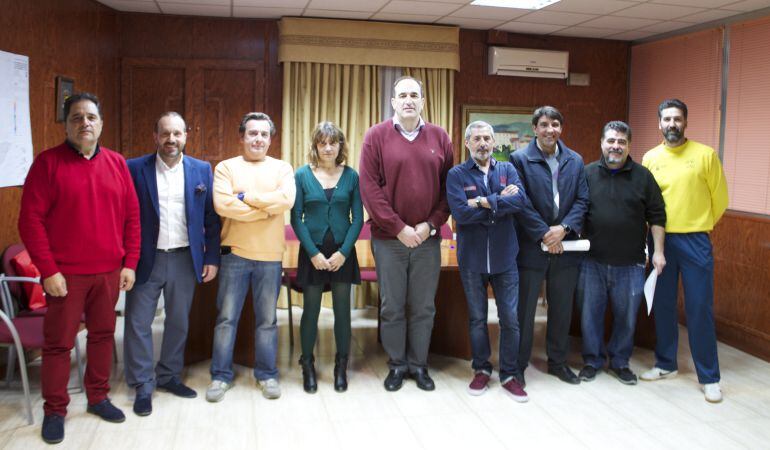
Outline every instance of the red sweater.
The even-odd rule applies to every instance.
[[[379,239],[394,239],[405,225],[413,226],[429,220],[434,226],[439,227],[446,222],[449,212],[446,196],[446,177],[453,164],[453,148],[449,137],[443,129],[427,122],[415,140],[410,143],[394,126],[391,118],[370,128],[365,135],[360,162],[360,175],[361,197],[372,221],[371,228],[373,237]]]
[[[139,258],[140,236],[139,207],[132,180],[125,161],[121,155],[102,146],[91,160],[84,158],[66,143],[42,152],[34,161],[24,183],[18,226],[21,238],[43,279],[60,272],[64,274],[92,274],[108,272],[124,267],[135,269]]]

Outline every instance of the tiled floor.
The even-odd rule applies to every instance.
[[[286,311],[280,311],[280,356],[283,396],[272,402],[261,397],[248,368],[238,367],[236,385],[219,404],[208,404],[203,397],[209,378],[207,361],[187,368],[186,382],[200,393],[198,399],[180,399],[161,392],[154,396],[152,415],[140,419],[131,412],[132,394],[125,384],[121,365],[114,371],[111,398],[128,415],[124,424],[110,424],[85,413],[86,401],[84,394],[73,395],[66,423],[66,439],[58,448],[89,449],[209,449],[213,448],[284,449],[433,449],[612,448],[660,448],[693,449],[770,448],[770,364],[721,343],[719,349],[725,400],[720,404],[709,404],[703,399],[690,358],[685,329],[680,340],[680,376],[670,380],[626,386],[603,372],[592,382],[572,387],[544,373],[544,310],[538,316],[533,366],[527,371],[529,403],[519,405],[503,394],[497,381],[480,397],[469,396],[465,390],[472,374],[467,361],[432,355],[429,363],[438,388],[430,393],[419,391],[412,381],[395,394],[384,391],[381,384],[387,372],[386,358],[376,339],[376,317],[374,309],[354,311],[349,392],[338,394],[331,388],[334,347],[331,310],[323,309],[316,357],[320,380],[319,392],[313,396],[302,392],[297,350],[289,355]],[[36,425],[26,426],[21,390],[0,390],[0,448],[21,449],[48,448],[39,437],[42,418],[39,363],[31,368]],[[652,351],[637,348],[630,366],[638,373],[649,367],[653,359]],[[577,339],[569,362],[576,370],[581,366]],[[297,334],[300,309],[296,309],[294,330]],[[155,324],[156,337],[162,328],[160,317]],[[497,338],[497,327],[492,323],[492,337]]]

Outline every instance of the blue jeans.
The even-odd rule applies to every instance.
[[[279,378],[276,363],[278,336],[276,310],[282,267],[280,262],[248,260],[231,253],[222,257],[219,273],[219,286],[217,298],[218,315],[215,328],[211,369],[212,380],[218,380],[230,383],[234,378],[232,366],[233,352],[238,324],[245,298],[250,284],[252,289],[252,297],[255,320],[255,358],[254,375],[257,380],[264,380],[270,378]]]
[[[481,371],[492,374],[492,365],[489,361],[491,353],[488,332],[488,303],[487,286],[491,283],[494,292],[500,326],[499,359],[500,368],[499,373],[501,382],[519,373],[517,364],[520,335],[517,311],[518,303],[518,291],[519,277],[517,268],[505,272],[494,274],[488,274],[476,273],[464,270],[460,270],[461,279],[463,284],[468,306],[470,335],[472,356],[472,368],[476,371]]]
[[[643,295],[644,275],[644,265],[617,266],[600,263],[589,257],[582,262],[577,287],[578,306],[580,310],[583,341],[583,358],[586,365],[599,369],[603,367],[608,354],[611,368],[627,368],[634,344],[634,337],[637,315]],[[605,349],[604,338],[604,320],[608,300],[611,306],[613,317],[613,323],[611,337]]]
[[[679,274],[681,273],[682,283],[684,290],[684,302],[689,342],[699,382],[703,384],[719,382],[720,376],[713,310],[713,267],[714,263],[711,243],[707,233],[666,233],[664,253],[667,263],[657,282],[653,307],[657,339],[655,351],[656,366],[665,370],[676,370],[679,329],[677,301]]]

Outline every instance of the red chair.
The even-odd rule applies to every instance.
[[[34,423],[31,406],[29,381],[25,351],[40,349],[44,346],[44,316],[35,314],[19,315],[13,314],[18,308],[11,293],[11,285],[24,282],[39,283],[38,279],[23,277],[9,277],[0,273],[0,346],[8,347],[8,355],[6,379],[6,385],[9,386],[13,377],[15,360],[13,357],[15,352],[18,359],[23,389],[27,406],[27,418],[30,425]],[[76,339],[74,344],[79,374],[78,378],[79,386],[79,392],[83,391],[83,377],[79,347]]]
[[[23,351],[19,353],[18,348],[24,348],[25,350],[43,348],[43,333],[42,329],[47,307],[34,310],[25,309],[22,305],[29,303],[25,300],[26,294],[21,282],[40,283],[38,279],[18,276],[11,261],[19,253],[25,250],[24,244],[11,244],[2,254],[2,266],[0,266],[0,274],[3,278],[0,288],[3,297],[3,301],[0,307],[5,313],[7,318],[17,325],[17,330],[24,346],[18,347],[12,338],[12,334],[6,323],[0,330],[0,346],[8,346],[6,369],[6,386],[10,386],[15,369],[15,362],[14,353],[18,353],[20,358],[23,358]],[[78,371],[78,387],[72,392],[83,392],[83,363],[77,339],[74,344]],[[26,372],[26,365],[20,360],[20,371]],[[26,375],[22,373],[22,381],[26,380]],[[85,322],[84,314],[80,322]]]

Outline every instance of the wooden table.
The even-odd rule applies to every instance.
[[[459,274],[456,256],[456,241],[444,240],[441,245],[441,271],[436,296],[436,313],[430,348],[432,353],[467,359],[471,357],[467,307],[463,288]],[[214,328],[217,314],[216,302],[217,280],[198,286],[190,317],[190,330],[185,354],[186,364],[211,359]],[[234,354],[234,362],[253,367],[254,352],[253,347],[254,321],[250,292],[245,301],[238,329]],[[638,315],[635,337],[635,345],[647,348],[654,348],[655,338],[653,319],[647,316],[643,301]],[[356,243],[356,249],[361,270],[373,270],[375,265],[369,241],[362,240]],[[289,241],[283,262],[284,270],[291,271],[296,270],[299,242]],[[573,310],[570,334],[574,336],[580,336],[580,319],[576,304]],[[612,317],[608,307],[605,323],[605,339],[609,339]]]
[[[444,240],[441,245],[441,271],[436,296],[436,313],[430,350],[434,353],[466,359],[470,359],[470,341],[468,329],[468,315],[466,301],[457,266],[456,249],[456,241]],[[213,334],[217,313],[216,302],[217,280],[198,286],[190,317],[190,330],[186,351],[186,363],[193,363],[211,358]],[[254,319],[250,292],[246,299],[239,324],[234,353],[234,362],[248,366],[254,366]],[[356,243],[356,249],[360,270],[373,270],[375,266],[374,258],[371,251],[370,240],[361,240]],[[287,249],[284,254],[283,265],[285,271],[296,271],[299,248],[299,241],[287,241]]]

